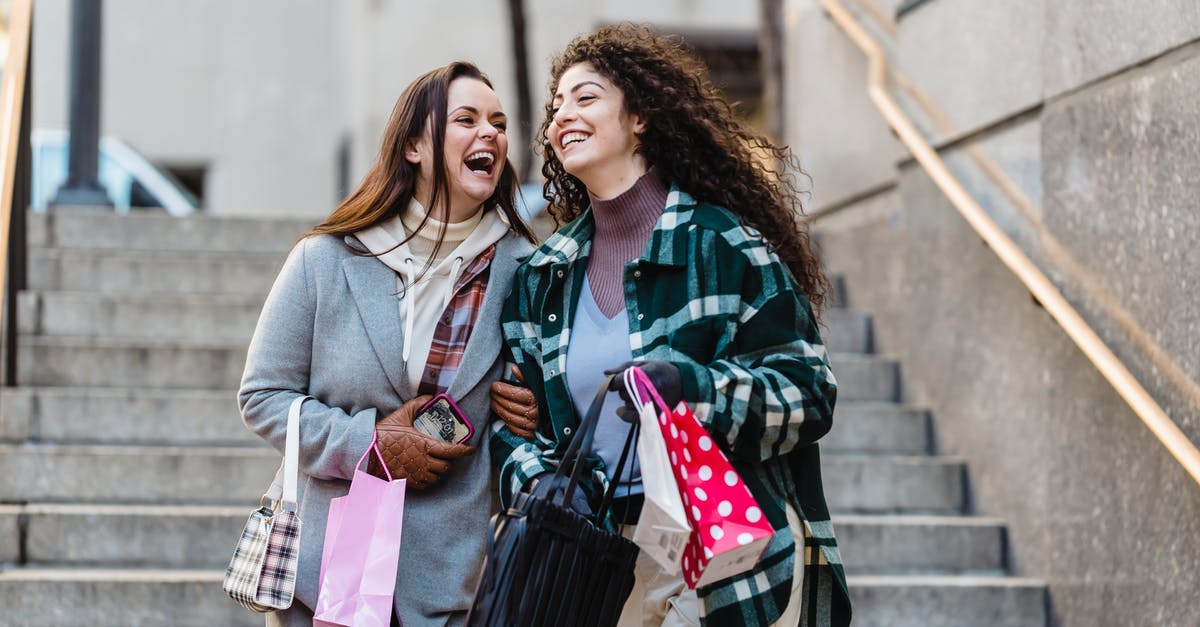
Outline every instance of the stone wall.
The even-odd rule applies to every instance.
[[[1009,560],[1016,574],[1048,579],[1053,625],[1194,624],[1200,580],[1192,565],[1200,549],[1200,489],[1025,289],[963,220],[919,166],[906,157],[865,98],[865,61],[813,2],[789,3],[791,139],[814,181],[809,210],[833,210],[816,220],[829,270],[846,277],[848,304],[875,313],[875,348],[902,359],[906,400],[932,408],[939,451],[967,456],[974,510],[1006,518],[1010,527]],[[894,26],[874,25],[872,31],[888,37],[895,67],[913,89],[896,88],[901,100],[980,204],[1046,273],[1194,442],[1200,440],[1200,301],[1195,295],[1200,268],[1200,107],[1200,5],[1187,0],[987,2],[979,0],[932,0],[905,14]]]

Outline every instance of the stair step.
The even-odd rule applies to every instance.
[[[1004,546],[1005,528],[1002,520],[981,517],[876,515],[839,515],[833,520],[841,552],[847,573],[853,575],[914,574],[1000,574],[1004,568]]]
[[[238,627],[260,627],[263,623],[263,616],[248,611],[233,602],[220,588],[225,569],[198,570],[95,569],[14,568],[0,573],[0,607],[4,608],[0,624],[27,627],[60,627],[64,625],[78,625],[124,627],[131,625],[170,625],[174,627],[211,627],[215,625]]]
[[[839,402],[835,410],[833,428],[820,442],[822,452],[887,453],[919,455],[929,452],[931,424],[928,411],[892,403]]]
[[[831,309],[823,311],[821,321],[823,326],[822,335],[829,350],[833,352],[858,353],[871,353],[873,349],[872,336],[872,319],[870,314],[850,309]]]
[[[228,504],[256,502],[269,485],[279,465],[281,455],[269,448],[221,447],[85,446],[49,444],[25,444],[21,445],[0,445],[0,502],[44,501],[49,502],[68,502]]]
[[[1024,578],[988,576],[849,576],[847,581],[853,601],[854,627],[1046,627],[1046,584],[1043,580]]]
[[[92,292],[24,292],[19,295],[18,319],[21,333],[28,334],[91,337],[201,340],[249,342],[263,303],[263,295],[234,295],[192,294],[160,296],[156,295],[115,295]]]
[[[964,478],[966,466],[961,458],[945,456],[877,456],[832,454],[822,456],[822,475],[824,490],[830,509],[836,513],[897,513],[949,515],[962,514],[965,502]]]
[[[830,353],[831,367],[838,383],[838,402],[857,401],[868,401],[891,402],[900,400],[899,375],[899,363],[894,359],[880,356],[849,353]]]
[[[136,386],[166,388],[234,389],[238,386],[243,370],[247,347],[245,343],[163,340],[133,340],[102,338],[23,336],[21,340],[22,350],[18,353],[19,365],[18,377],[20,385],[114,387]]]
[[[225,568],[253,505],[252,501],[243,507],[207,506],[32,504],[23,507],[27,520],[26,560],[30,564],[83,567]]]
[[[0,389],[0,441],[62,443],[262,446],[264,442],[246,428],[240,417],[234,392],[227,390],[178,389],[25,387]]]
[[[267,293],[285,257],[285,253],[179,252],[30,248],[29,253],[29,289],[40,291],[87,291],[130,294],[182,294],[193,293],[262,295]]]
[[[243,217],[218,217],[207,215],[179,218],[162,215],[115,215],[110,211],[87,209],[74,209],[67,211],[28,214],[28,238],[30,246],[138,250],[246,252],[286,252],[301,235],[312,227],[317,220]]]
[[[0,505],[0,571],[5,563],[16,563],[20,556],[20,521],[19,517],[22,510],[21,506],[9,505]]]

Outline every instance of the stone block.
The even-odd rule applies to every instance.
[[[822,452],[881,453],[918,455],[929,453],[931,441],[928,411],[889,403],[839,402],[836,408],[832,430],[820,441]]]
[[[1041,580],[993,577],[879,576],[848,577],[848,584],[854,604],[854,627],[960,627],[964,625],[986,625],[990,627],[1044,627],[1047,623],[1045,582]]]
[[[1010,3],[995,2],[991,0],[960,0],[953,2],[929,2],[900,19],[897,40],[897,66],[926,100],[935,104],[950,130],[931,127],[929,136],[936,143],[946,138],[989,126],[1041,101],[1041,77],[1044,0]]]
[[[238,447],[221,448],[126,446],[80,446],[46,444],[17,446],[0,444],[0,501],[59,501],[88,502],[223,504],[256,502],[279,467],[280,455],[269,449]]]
[[[836,353],[830,355],[831,367],[838,382],[838,401],[899,401],[899,366],[896,361],[887,358],[848,353]]]
[[[22,510],[22,506],[10,505],[0,505],[0,565],[17,563],[20,556],[21,537],[19,516]]]
[[[831,511],[850,513],[919,513],[945,515],[962,514],[965,503],[964,480],[965,468],[961,458],[917,456],[870,456],[833,454],[822,456],[822,475],[825,493]]]
[[[234,394],[228,390],[112,388],[50,387],[24,390],[35,399],[37,431],[33,435],[41,442],[64,443],[266,446],[264,442],[248,430],[241,419]]]
[[[81,208],[51,213],[30,214],[30,233],[42,234],[35,241],[31,236],[30,245],[91,249],[247,252],[269,252],[281,255],[290,249],[300,236],[314,225],[313,219],[234,217],[216,217],[204,214],[185,218],[170,217],[164,214],[140,214],[116,215],[110,210]]]
[[[848,516],[836,516],[833,521],[847,574],[852,575],[947,574],[1001,574],[1004,569],[1004,528],[1002,520],[988,518],[939,516]]]
[[[267,293],[284,261],[283,253],[132,252],[73,249],[30,249],[29,254],[29,288],[35,290],[94,291],[145,294],[177,294],[184,293],[263,295]]]
[[[60,627],[66,625],[86,625],[100,627],[126,627],[130,625],[170,625],[180,627],[209,627],[216,625],[235,627],[257,627],[263,624],[263,616],[249,612],[230,600],[221,587],[224,571],[215,569],[200,571],[179,570],[55,569],[21,568],[0,572],[0,606],[5,609],[0,624],[24,627]]]
[[[35,336],[26,336],[23,340],[24,349],[19,353],[19,381],[22,385],[61,386],[127,387],[136,384],[148,387],[218,389],[236,387],[241,379],[247,349],[243,344],[196,343],[185,344],[171,341],[152,342],[147,340],[127,341],[95,338],[87,339]]]
[[[871,322],[870,315],[862,312],[835,308],[824,311],[821,318],[822,328],[822,335],[828,349],[833,352],[846,353],[870,353],[872,349],[871,342]]]
[[[28,518],[27,560],[30,565],[49,564],[78,567],[128,567],[206,569],[225,568],[249,513],[250,507],[125,505],[69,505],[33,504],[26,507]]]
[[[1119,0],[1054,0],[1045,4],[1045,35],[1042,51],[1045,96],[1050,98],[1101,77],[1135,65],[1175,47],[1200,38],[1200,5],[1192,0],[1141,0],[1134,2]]]
[[[809,210],[819,210],[894,180],[896,175],[894,164],[903,149],[893,137],[888,126],[867,96],[867,58],[824,13],[815,2],[794,11],[788,17],[787,35],[788,43],[785,65],[788,115],[786,121],[787,139],[812,181],[812,198],[808,205]]]
[[[0,391],[0,441],[20,442],[29,439],[34,432],[35,401],[33,392],[29,389],[2,387]]]
[[[26,325],[35,326],[39,334],[95,337],[227,341],[249,342],[264,300],[258,295],[184,294],[159,296],[120,295],[82,292],[53,292],[25,293],[21,296],[36,296],[41,305],[33,310],[33,320],[21,320],[26,333],[34,332]]]

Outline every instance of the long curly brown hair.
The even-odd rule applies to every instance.
[[[722,206],[737,215],[741,223],[758,231],[790,270],[819,315],[829,288],[804,220],[797,177],[806,177],[790,149],[774,145],[768,138],[749,129],[735,116],[733,108],[712,86],[706,69],[678,38],[656,33],[640,25],[619,23],[573,39],[552,63],[548,102],[537,140],[545,159],[542,169],[549,212],[560,225],[580,216],[590,205],[587,188],[580,180],[567,172],[555,155],[546,133],[553,118],[552,99],[564,71],[583,62],[615,84],[623,93],[626,112],[640,117],[645,123],[637,151],[666,183],[674,183],[698,201]]]

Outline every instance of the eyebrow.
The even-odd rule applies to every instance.
[[[583,80],[570,89],[570,93],[574,94],[585,86],[590,85],[594,86],[602,91],[606,91],[604,86],[595,81],[589,80]],[[562,94],[555,94],[555,99],[559,99],[563,97]]]
[[[479,115],[479,110],[473,106],[467,105],[461,105],[450,111],[451,116],[460,110],[464,110],[469,113],[476,115]],[[496,111],[491,114],[490,118],[495,118],[500,117],[507,118],[507,115],[502,111]]]

